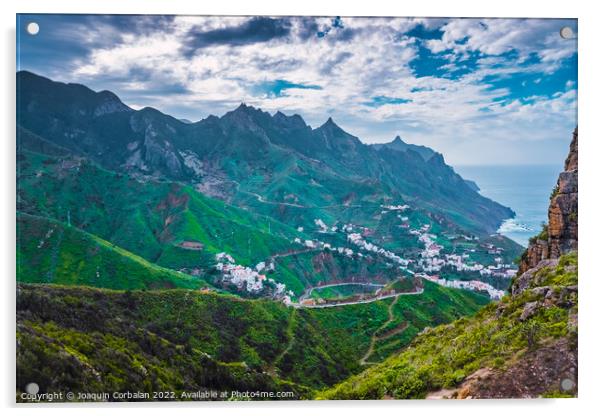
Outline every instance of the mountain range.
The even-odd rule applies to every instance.
[[[367,145],[343,130],[330,118],[320,127],[313,129],[298,115],[288,116],[279,111],[273,115],[244,104],[220,117],[211,116],[195,123],[185,123],[150,107],[136,111],[127,106],[114,94],[107,91],[95,92],[82,85],[55,82],[22,70],[17,74],[18,126],[76,155],[86,157],[108,169],[140,176],[180,181],[191,185],[208,195],[241,205],[253,205],[258,201],[248,201],[250,195],[259,194],[265,199],[277,203],[291,203],[297,206],[317,208],[338,205],[350,205],[380,201],[407,201],[444,217],[474,232],[494,233],[502,220],[515,215],[511,210],[480,195],[445,163],[442,155],[426,147],[406,144],[398,138],[386,145]],[[280,220],[288,220],[286,214],[259,208]]]

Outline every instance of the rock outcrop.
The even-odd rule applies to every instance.
[[[565,162],[564,171],[560,173],[556,186],[553,191],[548,212],[548,223],[540,235],[534,238],[524,255],[519,266],[518,277],[512,287],[512,294],[521,293],[528,285],[528,281],[533,274],[528,271],[537,267],[542,262],[559,258],[562,254],[578,250],[578,130],[575,129],[568,156]]]
[[[549,224],[548,229],[550,249],[550,256],[555,259],[562,254],[569,251],[577,250],[578,232],[578,220],[577,216],[578,206],[578,134],[577,128],[573,134],[573,139],[570,146],[570,151],[565,163],[565,171],[560,174],[558,181],[556,193],[551,200],[549,211]]]
[[[470,397],[475,399],[484,398],[537,398],[550,393],[551,385],[557,392],[562,392],[568,396],[577,394],[577,350],[565,339],[560,339],[552,344],[526,353],[524,357],[511,365],[503,372],[493,372],[471,384],[468,389],[460,389],[458,393],[460,399],[463,392],[466,398]]]

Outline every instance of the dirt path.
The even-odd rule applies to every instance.
[[[360,360],[360,365],[367,365],[376,364],[376,362],[371,362],[367,361],[370,356],[374,353],[374,349],[377,342],[381,340],[389,338],[404,331],[407,327],[409,323],[404,322],[399,326],[379,336],[375,335],[382,329],[392,322],[395,318],[393,311],[394,306],[398,301],[400,297],[396,297],[394,301],[389,305],[388,310],[388,320],[381,325],[374,333],[371,338],[371,342],[368,350],[365,354]]]
[[[270,255],[270,260],[274,260],[278,258],[282,258],[296,255],[311,252],[317,252],[322,250],[318,248],[305,248],[307,249],[302,249],[289,252],[282,253],[278,253],[271,256]]]
[[[277,371],[277,365],[282,359],[292,348],[294,344],[295,339],[294,332],[295,319],[297,311],[296,309],[293,309],[291,315],[288,325],[287,330],[287,334],[289,338],[289,341],[286,347],[281,353],[277,355],[272,364],[267,371],[270,375],[274,377],[278,376]]]

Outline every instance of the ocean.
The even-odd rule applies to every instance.
[[[516,212],[516,217],[505,221],[497,231],[524,246],[527,247],[529,238],[540,232],[542,222],[547,222],[547,218],[549,202],[549,197],[556,183],[559,174],[562,170],[562,165],[509,166],[455,166],[454,168],[463,178],[475,181],[479,187],[482,195],[511,208]]]

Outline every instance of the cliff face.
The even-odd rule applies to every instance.
[[[549,226],[548,230],[549,234],[550,255],[553,259],[568,251],[577,250],[578,232],[578,223],[577,219],[578,203],[578,135],[577,128],[573,134],[573,139],[570,146],[570,151],[565,163],[565,171],[560,174],[558,181],[558,193],[552,198],[549,210]]]
[[[578,130],[575,129],[568,156],[565,162],[564,171],[560,173],[557,183],[552,195],[548,212],[548,226],[529,246],[519,266],[518,278],[512,287],[512,294],[521,293],[532,278],[533,272],[529,272],[544,266],[552,266],[561,255],[578,249]]]

